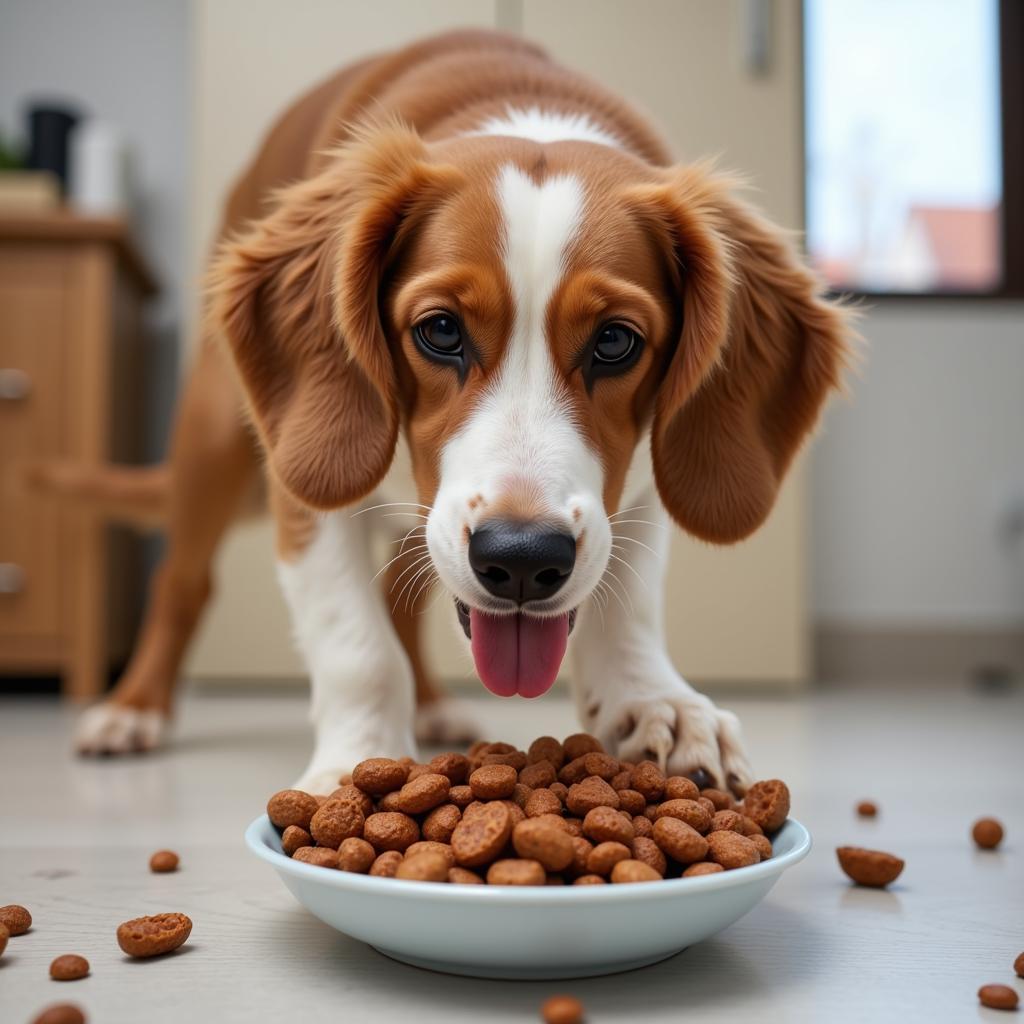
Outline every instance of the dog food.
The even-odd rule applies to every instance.
[[[1014,968],[1015,972],[1019,977],[1024,978],[1024,952],[1021,952],[1016,958],[1014,962]]]
[[[64,1003],[66,1004],[54,1004],[45,1008],[33,1019],[32,1024],[86,1024],[87,1019],[83,1011],[77,1005]]]
[[[839,847],[836,852],[841,868],[856,884],[867,887],[884,888],[898,877],[904,868],[904,861],[892,854],[855,847]]]
[[[5,924],[0,924],[0,955],[2,955],[7,945],[10,935],[9,930]]]
[[[873,818],[877,816],[878,810],[876,803],[865,799],[857,804],[856,809],[858,816],[868,818]]]
[[[167,873],[176,871],[179,865],[179,857],[175,852],[167,850],[162,850],[154,853],[151,857],[149,863],[150,870],[155,873]]]
[[[1016,991],[1008,986],[1000,984],[987,984],[978,989],[978,998],[982,1005],[989,1008],[1005,1010],[1016,1010],[1019,1000]]]
[[[0,908],[0,924],[6,926],[10,936],[18,936],[28,931],[32,923],[32,917],[30,913],[25,907],[18,905],[9,905]]]
[[[628,884],[739,869],[772,857],[771,839],[788,817],[791,794],[782,780],[756,782],[740,802],[723,790],[699,787],[687,777],[666,776],[654,762],[622,762],[606,753],[597,739],[581,732],[562,741],[546,736],[535,740],[525,752],[505,743],[477,743],[465,754],[442,754],[423,764],[377,757],[362,762],[327,796],[285,789],[269,799],[266,812],[281,834],[282,850],[294,859],[319,867],[422,882],[516,886]]]
[[[189,937],[192,927],[192,922],[186,915],[178,913],[164,913],[158,915],[138,918],[122,923],[117,930],[117,940],[121,949],[130,956],[137,958],[144,958],[166,954],[181,946]],[[335,863],[338,856],[335,852]]]
[[[551,997],[545,1001],[541,1008],[541,1018],[544,1024],[584,1024],[584,1008],[578,1000],[570,996],[557,995]]]
[[[978,848],[991,850],[998,847],[1004,836],[1004,831],[1000,822],[992,818],[982,818],[975,822],[972,829],[972,837]]]
[[[90,970],[89,962],[83,957],[73,954],[65,954],[53,960],[49,968],[50,975],[54,980],[63,981],[77,980],[88,975]]]

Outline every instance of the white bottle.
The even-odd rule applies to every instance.
[[[104,216],[124,216],[129,213],[130,201],[129,169],[125,144],[120,130],[113,124],[96,119],[88,119],[79,123],[71,134],[69,161],[69,201],[74,208],[83,213]]]

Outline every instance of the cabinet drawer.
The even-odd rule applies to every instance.
[[[0,252],[0,478],[0,637],[55,638],[61,631],[61,533],[57,503],[32,497],[18,482],[18,470],[28,460],[62,455],[66,433],[65,399],[61,347],[66,344],[65,261],[13,247]]]

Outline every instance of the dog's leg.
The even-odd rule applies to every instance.
[[[464,703],[445,693],[437,684],[425,662],[422,639],[425,605],[431,589],[423,584],[423,577],[430,573],[429,560],[425,561],[426,549],[422,542],[398,538],[395,543],[401,545],[402,552],[392,560],[384,576],[383,593],[389,608],[394,629],[409,659],[414,678],[416,705],[414,732],[416,739],[421,744],[451,747],[468,745],[481,736],[480,726]]]
[[[669,542],[669,521],[653,487],[636,499],[639,509],[621,518],[648,521],[613,524],[613,555],[601,597],[581,612],[573,640],[574,672],[573,694],[582,723],[623,760],[654,760],[669,774],[689,776],[703,786],[723,786],[742,794],[752,779],[735,714],[718,709],[708,698],[694,690],[673,667],[665,648],[663,622],[663,586]]]
[[[180,400],[171,444],[167,552],[153,579],[144,618],[129,664],[108,699],[84,712],[76,728],[75,743],[81,753],[120,754],[159,747],[166,734],[182,660],[211,591],[210,565],[213,555],[244,494],[256,477],[258,466],[253,441],[241,416],[241,402],[231,370],[219,348],[206,340]]]
[[[272,494],[279,535],[279,579],[292,613],[295,639],[310,673],[315,745],[311,761],[295,787],[315,794],[332,792],[340,776],[365,757],[416,755],[413,736],[414,686],[411,664],[392,626],[384,600],[373,578],[368,519],[344,509],[316,517],[290,504],[287,518],[282,518],[282,507],[288,500]]]

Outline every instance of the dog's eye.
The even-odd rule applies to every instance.
[[[463,349],[462,329],[457,318],[449,314],[435,314],[414,326],[414,335],[422,350],[429,356],[439,356],[448,359],[461,356]]]
[[[623,323],[612,323],[601,328],[595,339],[593,353],[595,362],[610,366],[617,366],[629,362],[639,348],[640,340],[636,332]]]

